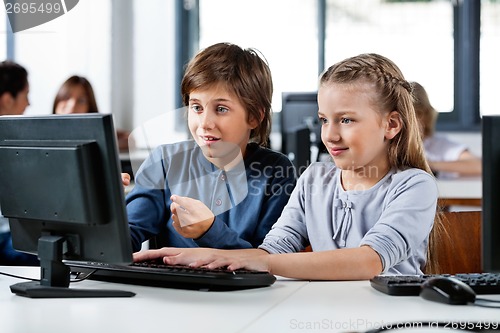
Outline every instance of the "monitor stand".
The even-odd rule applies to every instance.
[[[70,278],[70,268],[62,262],[63,245],[65,241],[64,237],[56,236],[41,236],[38,242],[38,255],[40,260],[41,270],[40,274],[41,278],[40,281],[34,281],[19,283],[10,286],[11,292],[17,295],[32,298],[54,298],[99,297],[130,297],[135,296],[135,293],[121,290],[91,289],[79,289],[69,288]]]

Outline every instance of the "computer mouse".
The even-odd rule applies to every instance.
[[[432,301],[455,305],[464,305],[468,303],[474,303],[476,298],[476,294],[470,286],[455,278],[441,276],[439,277],[432,277],[422,283],[421,287],[420,296],[425,299]]]

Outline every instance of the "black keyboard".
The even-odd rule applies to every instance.
[[[382,275],[374,277],[370,281],[372,287],[380,291],[389,295],[400,296],[417,296],[420,294],[421,284],[430,278],[440,276],[453,277],[462,281],[467,284],[478,294],[500,294],[500,273],[467,273],[465,274],[458,274],[452,275],[448,274],[436,275],[402,275],[388,276]]]
[[[272,285],[276,280],[275,276],[267,272],[263,272],[246,270],[239,270],[231,271],[224,268],[220,268],[211,270],[204,268],[194,268],[186,266],[170,265],[166,265],[160,262],[153,262],[134,263],[130,265],[117,265],[89,262],[72,262],[66,262],[70,267],[72,275],[81,278],[90,274],[89,279],[120,283],[161,287],[186,289],[223,291],[265,287]]]

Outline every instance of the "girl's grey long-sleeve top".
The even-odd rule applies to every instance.
[[[301,176],[282,215],[269,233],[260,247],[270,253],[283,253],[300,251],[310,244],[314,252],[344,248],[350,248],[368,245],[378,253],[382,261],[384,273],[395,274],[421,274],[426,261],[428,237],[433,225],[436,212],[438,189],[434,177],[420,169],[409,169],[402,171],[392,170],[370,189],[345,191],[341,184],[341,170],[335,167],[333,163],[313,163]]]

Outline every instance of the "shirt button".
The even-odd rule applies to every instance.
[[[221,206],[222,202],[222,200],[221,199],[217,199],[215,203],[216,203],[217,206]]]
[[[225,181],[226,180],[226,176],[224,174],[220,176],[221,181]]]

